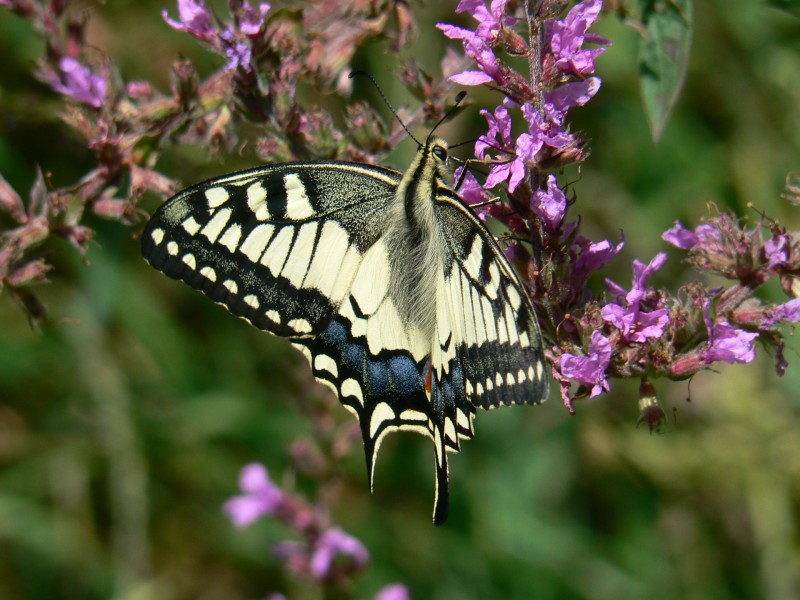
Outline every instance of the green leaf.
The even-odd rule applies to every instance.
[[[639,0],[639,12],[641,16],[640,73],[640,82],[644,105],[650,127],[653,140],[658,141],[665,127],[683,85],[688,64],[690,43],[693,24],[693,0]]]
[[[773,7],[784,11],[796,17],[800,18],[800,0],[764,0],[766,4]]]

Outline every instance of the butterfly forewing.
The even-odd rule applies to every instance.
[[[384,168],[345,162],[289,163],[239,173],[198,184],[176,195],[153,215],[142,236],[142,252],[151,265],[173,278],[183,280],[257,327],[287,338],[306,356],[317,379],[331,388],[360,422],[370,483],[380,442],[391,431],[407,429],[433,438],[437,481],[433,522],[442,523],[447,517],[448,483],[447,451],[459,451],[459,440],[472,437],[475,408],[543,401],[548,389],[541,337],[529,298],[490,233],[446,184],[442,156],[447,156],[445,143],[434,138],[425,145],[404,175]]]
[[[245,172],[196,185],[174,196],[153,215],[142,236],[142,252],[151,265],[173,278],[183,280],[259,328],[287,337],[313,335],[323,330],[349,290],[363,256],[381,234],[381,218],[393,196],[399,174],[386,169],[343,163],[291,163]]]

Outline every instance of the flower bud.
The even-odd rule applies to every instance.
[[[640,397],[639,402],[640,416],[637,422],[637,426],[643,422],[647,424],[651,433],[654,431],[658,432],[666,419],[666,415],[657,398],[654,388],[650,382],[645,377],[640,386]]]

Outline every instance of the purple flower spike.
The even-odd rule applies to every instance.
[[[551,231],[556,231],[561,224],[564,217],[567,205],[567,200],[565,194],[557,185],[555,175],[548,175],[547,186],[547,190],[536,190],[531,208],[537,214],[545,225]]]
[[[411,596],[407,587],[400,583],[388,584],[375,595],[374,600],[411,600]]]
[[[594,59],[604,52],[605,48],[598,48],[585,50],[581,48],[585,42],[603,45],[611,44],[608,39],[595,34],[587,34],[587,30],[598,18],[602,5],[602,0],[584,0],[571,9],[564,20],[555,21],[547,28],[552,51],[555,58],[556,64],[563,73],[579,76],[595,73]]]
[[[605,376],[606,369],[610,363],[612,352],[610,340],[604,336],[598,329],[592,333],[588,356],[574,355],[570,353],[564,353],[560,360],[560,368],[563,375],[576,381],[581,384],[592,388],[590,397],[595,397],[611,388]]]
[[[343,555],[351,557],[357,566],[365,565],[369,558],[368,552],[361,542],[337,527],[332,527],[322,534],[312,555],[310,565],[311,572],[320,579],[324,579],[329,573],[337,555]]]
[[[59,78],[53,77],[49,82],[52,88],[58,92],[93,107],[98,108],[105,102],[106,92],[106,82],[103,76],[94,75],[90,69],[71,57],[63,57],[59,64],[61,74]]]
[[[267,469],[262,464],[254,463],[244,467],[240,474],[239,485],[244,494],[232,498],[225,503],[223,509],[236,527],[245,527],[260,517],[273,514],[277,511],[284,499],[284,492],[270,480]]]
[[[216,35],[216,29],[212,26],[211,15],[209,9],[205,4],[205,0],[178,0],[178,6],[179,20],[174,20],[169,17],[166,8],[162,12],[162,16],[167,23],[175,30],[188,33],[199,39],[211,42]]]

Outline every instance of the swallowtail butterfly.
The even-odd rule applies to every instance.
[[[527,293],[492,236],[451,187],[446,141],[430,135],[405,173],[381,167],[349,162],[292,162],[243,171],[194,185],[171,198],[150,218],[142,237],[142,252],[148,263],[172,278],[182,280],[258,328],[288,339],[309,360],[314,376],[333,390],[360,422],[371,489],[376,454],[386,433],[407,429],[433,438],[436,472],[435,524],[446,521],[448,501],[447,451],[458,452],[461,438],[472,438],[475,409],[514,404],[538,404],[547,397],[549,382],[539,327]]]

